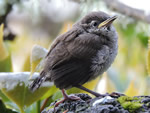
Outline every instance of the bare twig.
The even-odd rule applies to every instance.
[[[144,10],[140,9],[133,8],[124,4],[117,0],[103,0],[106,4],[108,7],[109,8],[115,11],[120,13],[134,18],[134,19],[141,20],[145,22],[150,24],[150,14],[146,14]]]
[[[45,108],[47,103],[51,97],[52,96],[49,97],[46,99],[45,100],[41,108],[40,107],[40,112],[42,112],[44,108]]]

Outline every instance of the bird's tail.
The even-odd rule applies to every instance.
[[[31,87],[29,87],[32,92],[33,92],[38,89],[41,85],[46,79],[46,75],[44,74],[46,74],[43,70],[40,74],[40,76],[35,79],[30,86]]]

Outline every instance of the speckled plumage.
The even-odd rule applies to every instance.
[[[117,34],[114,27],[110,24],[110,25],[106,27],[98,28],[98,25],[102,22],[109,18],[110,18],[110,16],[104,13],[99,11],[100,12],[94,12],[90,13],[87,15],[81,20],[75,24],[73,26],[69,31],[57,37],[53,43],[45,59],[45,64],[44,68],[41,72],[40,77],[36,78],[31,87],[32,90],[36,90],[41,84],[43,82],[49,80],[49,81],[53,81],[56,86],[57,87],[61,89],[67,89],[73,87],[77,85],[81,85],[93,79],[102,74],[108,69],[114,60],[117,54],[118,45],[117,38],[118,40]],[[97,25],[94,24],[96,23]]]

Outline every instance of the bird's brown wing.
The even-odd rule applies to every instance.
[[[56,39],[47,55],[45,60],[45,64],[44,68],[40,74],[41,76],[37,78],[31,86],[32,91],[33,90],[38,88],[43,81],[48,80],[52,80],[58,88],[63,89],[63,88],[66,89],[72,87],[76,85],[81,85],[88,81],[89,77],[90,79],[91,67],[91,59],[97,52],[96,47],[100,47],[102,45],[95,39],[100,38],[95,35],[90,34],[86,33],[85,34],[77,31],[71,31],[66,34],[60,36]],[[95,44],[100,44],[98,45]]]
[[[70,33],[63,35],[57,39],[55,46],[52,47],[46,58],[46,64],[44,70],[45,71],[50,73],[48,79],[54,81],[55,85],[61,89],[64,88],[68,88],[78,84],[82,84],[86,82],[89,78],[90,68],[90,59],[87,60],[87,59],[96,54],[96,46],[92,45],[97,37],[95,35],[87,34],[82,34],[77,31],[71,31]],[[86,38],[92,38],[95,40],[89,40]]]
[[[54,68],[58,65],[65,61],[70,59],[72,57],[70,53],[67,49],[65,45],[65,41],[68,40],[68,41],[71,40],[75,40],[73,39],[77,37],[75,36],[79,36],[77,35],[81,33],[81,31],[79,30],[75,30],[73,29],[64,34],[57,37],[55,41],[53,43],[45,59],[45,64],[47,64],[43,67],[48,70],[46,70],[46,71],[50,70]]]
[[[78,35],[74,40],[67,43],[65,43],[67,50],[75,57],[79,59],[88,59],[93,57],[97,52],[97,50],[101,48],[102,46],[100,42],[99,43],[99,38],[101,38],[97,35],[89,33],[85,33]]]

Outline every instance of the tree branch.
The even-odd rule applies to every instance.
[[[115,11],[128,16],[138,20],[140,20],[150,24],[150,14],[146,14],[144,10],[133,8],[124,4],[117,0],[103,0],[106,4],[108,8],[109,8]]]

